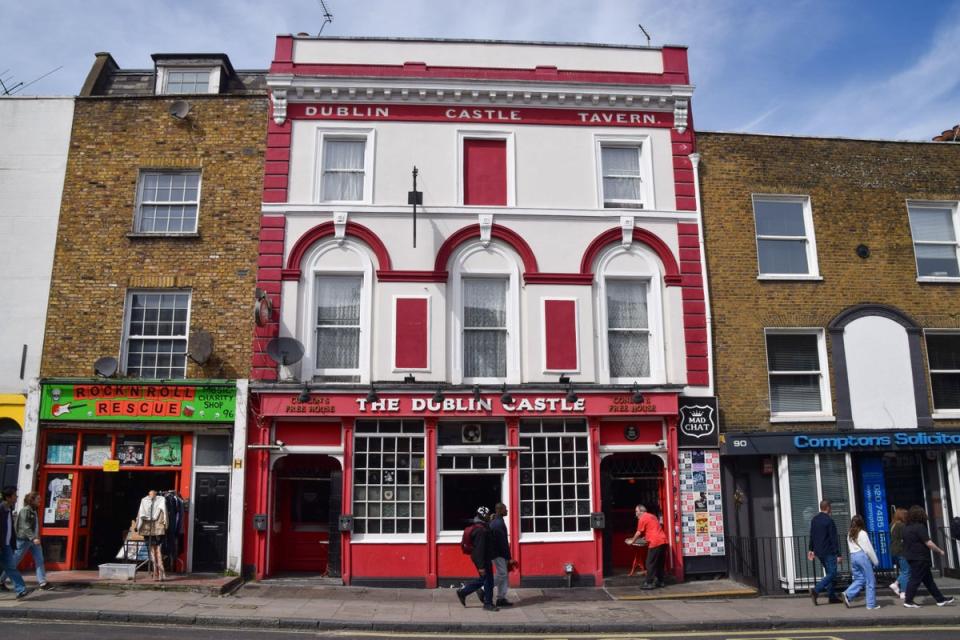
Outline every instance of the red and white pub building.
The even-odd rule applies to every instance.
[[[635,551],[622,543],[634,530],[633,506],[640,502],[661,517],[671,543],[669,567],[674,574],[716,570],[723,553],[719,479],[714,422],[707,302],[686,49],[518,42],[333,38],[279,35],[268,81],[273,101],[265,167],[258,286],[267,294],[254,342],[243,561],[256,577],[301,571],[340,577],[345,584],[436,586],[477,575],[459,546],[461,532],[478,506],[506,503],[513,555],[520,563],[516,585],[601,585],[607,576],[629,570]],[[296,338],[305,347],[302,360],[278,365],[268,352],[271,339]],[[693,431],[677,431],[686,403]]]

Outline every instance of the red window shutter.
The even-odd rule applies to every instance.
[[[546,369],[552,371],[579,371],[578,358],[576,300],[544,300],[544,323],[546,359]]]
[[[464,205],[507,205],[506,150],[506,141],[491,139],[464,139]]]
[[[395,306],[395,369],[428,369],[428,300],[424,298],[397,298]]]

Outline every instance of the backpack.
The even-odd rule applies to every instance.
[[[464,529],[460,545],[462,552],[466,555],[471,555],[474,549],[473,536],[477,528],[482,528],[484,525],[477,523],[472,523]]]
[[[950,536],[956,539],[960,539],[960,517],[953,517],[950,522]]]

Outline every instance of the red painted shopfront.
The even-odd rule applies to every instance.
[[[291,572],[306,572],[342,577],[344,584],[441,586],[476,574],[459,545],[461,531],[478,505],[506,504],[513,556],[520,561],[520,571],[510,576],[514,584],[556,586],[566,583],[565,565],[573,564],[575,584],[601,585],[606,574],[628,571],[634,554],[622,541],[634,532],[633,506],[641,502],[660,515],[671,542],[670,571],[682,576],[677,475],[678,394],[666,392],[646,393],[640,403],[629,390],[571,396],[552,390],[501,391],[451,388],[439,393],[387,389],[376,393],[312,392],[306,402],[288,389],[260,390],[252,403],[254,424],[248,443],[244,564],[253,565],[257,578]]]

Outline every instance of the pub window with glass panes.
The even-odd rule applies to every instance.
[[[124,351],[125,356],[124,371],[128,377],[152,379],[178,379],[186,377],[186,355],[187,351],[190,299],[190,292],[135,291],[128,293]]]
[[[521,420],[519,445],[527,450],[520,452],[520,518],[521,532],[525,534],[554,534],[590,531],[589,439],[586,420],[545,419],[541,420]]]
[[[423,534],[425,530],[425,481],[424,426],[422,421],[394,420],[369,420],[356,422],[354,440],[354,477],[353,498],[354,534]]]

